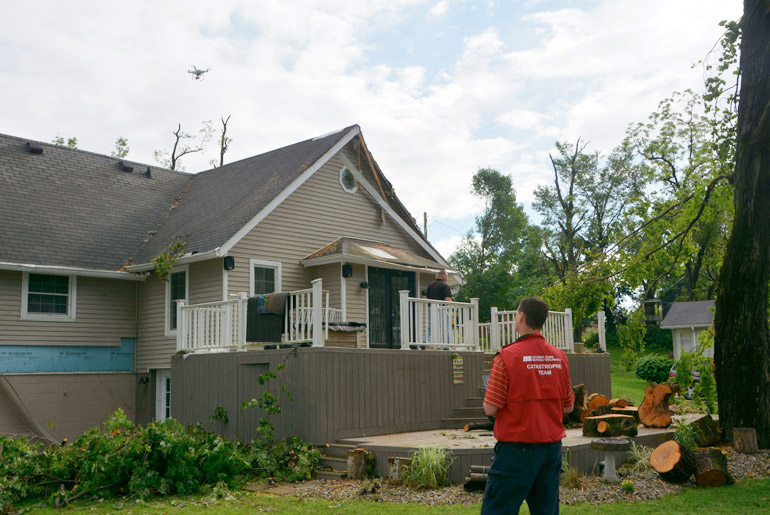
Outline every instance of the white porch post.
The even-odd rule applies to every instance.
[[[247,312],[248,294],[245,292],[239,292],[238,297],[238,328],[237,351],[245,351],[246,334],[247,326]]]
[[[606,352],[606,343],[605,324],[606,316],[603,310],[597,313],[598,325],[598,332],[600,348],[604,352]]]
[[[490,350],[493,352],[497,352],[500,347],[500,340],[498,314],[498,307],[491,307],[490,312],[491,312],[490,321],[490,330],[489,334],[490,344]]]
[[[322,323],[323,320],[322,315],[323,302],[322,279],[319,278],[311,281],[312,287],[312,347],[320,347],[324,346],[324,335]]]
[[[410,334],[409,313],[409,302],[408,298],[409,294],[409,290],[399,290],[400,312],[400,319],[401,349],[406,350],[410,348],[408,342]]]
[[[177,351],[184,350],[184,345],[186,341],[187,331],[187,323],[183,318],[186,312],[181,309],[185,304],[184,299],[176,300],[177,318],[177,322],[176,341]]]
[[[472,331],[473,349],[477,351],[479,350],[479,298],[470,298],[471,305]]]
[[[566,308],[565,311],[567,315],[565,322],[566,325],[565,330],[565,337],[567,345],[571,353],[574,353],[574,346],[573,327],[572,312],[571,308]]]

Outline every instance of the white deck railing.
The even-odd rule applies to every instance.
[[[479,334],[484,336],[481,340],[481,349],[485,352],[497,352],[502,346],[510,343],[520,336],[515,329],[515,321],[516,311],[498,311],[496,307],[491,307],[491,322],[483,324],[479,324],[480,328]],[[550,311],[542,332],[546,340],[556,347],[570,353],[574,352],[574,346],[572,328],[572,314],[571,309],[566,309],[565,312]]]
[[[401,349],[416,347],[463,348],[470,350],[478,350],[479,346],[478,311],[478,299],[471,299],[471,303],[440,301],[417,298],[409,298],[409,290],[401,290],[400,299]]]
[[[329,306],[329,291],[322,291],[322,279],[317,279],[311,282],[313,288],[291,292],[288,297],[287,312],[284,323],[284,340],[288,343],[295,343],[312,342],[312,346],[323,346],[325,340],[328,336],[328,324],[335,322],[335,318],[341,319],[341,310],[332,310]],[[315,328],[323,328],[323,329],[315,330]]]
[[[185,305],[183,300],[177,301],[177,351],[193,351],[221,349],[232,349],[243,350],[246,336],[246,305],[249,297],[244,293],[240,293],[237,299],[193,305]]]

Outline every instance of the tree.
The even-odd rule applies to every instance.
[[[464,300],[473,297],[480,298],[480,311],[485,317],[492,305],[502,309],[515,308],[516,300],[529,293],[531,284],[544,274],[537,270],[539,241],[537,232],[529,223],[522,206],[517,203],[511,178],[493,169],[479,169],[473,177],[472,192],[482,202],[482,211],[475,221],[475,230],[467,235],[458,249],[449,259],[453,266],[464,275],[466,282],[458,294],[458,299]]]
[[[67,138],[66,143],[64,138],[57,134],[57,135],[52,141],[52,143],[58,146],[66,146],[70,148],[76,149],[78,142],[77,137]]]
[[[213,167],[222,166],[224,162],[224,157],[225,153],[229,150],[229,146],[232,141],[232,138],[226,136],[227,130],[227,125],[230,119],[231,115],[230,114],[227,118],[221,117],[222,126],[222,130],[220,134],[220,141],[219,145],[220,157],[218,165],[216,161],[212,159],[211,164]]]
[[[118,137],[115,143],[115,149],[111,152],[111,156],[117,158],[121,159],[127,156],[130,150],[128,146],[127,139],[123,137]]]
[[[738,113],[736,158],[734,174],[734,203],[735,213],[732,230],[718,281],[715,321],[715,359],[720,425],[728,438],[735,427],[752,427],[756,429],[759,447],[770,447],[770,333],[768,329],[768,283],[770,279],[770,144],[770,59],[770,4],[765,0],[745,0],[740,49],[740,89]]]
[[[158,150],[154,152],[154,159],[163,166],[171,170],[183,169],[179,160],[186,155],[203,151],[205,147],[211,139],[212,129],[210,122],[204,122],[204,127],[199,131],[200,135],[200,139],[196,142],[192,141],[194,139],[193,135],[182,131],[181,124],[178,124],[178,129],[173,132],[175,139],[171,152]]]

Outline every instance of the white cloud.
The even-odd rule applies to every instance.
[[[170,146],[177,123],[191,133],[198,129],[202,120],[232,115],[228,132],[233,138],[229,162],[357,123],[361,125],[369,147],[408,208],[417,215],[423,211],[446,220],[466,218],[478,209],[470,192],[470,179],[478,167],[490,166],[512,175],[519,201],[530,202],[535,185],[551,181],[548,153],[556,138],[572,141],[581,135],[599,149],[608,150],[619,141],[628,122],[642,121],[661,99],[675,90],[699,85],[699,72],[688,69],[692,62],[705,56],[720,33],[716,21],[740,15],[740,2],[715,0],[572,2],[573,9],[545,10],[552,4],[530,2],[530,9],[542,9],[522,20],[515,30],[539,31],[535,40],[516,41],[514,30],[486,14],[456,36],[453,60],[439,64],[407,58],[407,62],[374,60],[372,34],[405,27],[429,7],[433,23],[459,24],[449,0],[373,0],[363,10],[355,0],[293,2],[230,0],[219,2],[128,2],[117,9],[110,3],[43,1],[10,6],[0,21],[0,112],[4,113],[0,132],[49,141],[57,134],[79,137],[81,148],[108,154],[118,136],[128,137],[132,159],[152,164],[152,151]],[[185,167],[193,172],[207,167],[210,156],[188,156]],[[211,69],[204,81],[193,81],[186,72],[191,65]],[[489,5],[496,13],[509,6]],[[413,25],[422,31],[422,18]]]

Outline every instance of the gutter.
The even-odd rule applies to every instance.
[[[177,259],[174,263],[176,265],[198,262],[220,257],[224,257],[220,250],[220,246],[213,250],[201,253],[187,253]],[[154,270],[155,266],[153,263],[146,263],[142,264],[134,265],[123,267],[127,270],[134,273],[141,272],[146,272]]]
[[[0,270],[6,270],[58,275],[75,275],[83,277],[92,277],[123,280],[142,281],[146,278],[129,272],[92,269],[74,267],[43,265],[3,262],[0,262]]]

